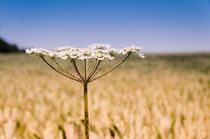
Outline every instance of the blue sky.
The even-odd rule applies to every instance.
[[[0,36],[12,43],[14,43],[23,48],[28,47],[32,47],[55,48],[60,46],[67,45],[78,47],[85,47],[89,44],[94,43],[107,43],[118,48],[127,46],[131,44],[135,44],[143,47],[145,52],[195,52],[210,51],[210,0],[0,0]]]

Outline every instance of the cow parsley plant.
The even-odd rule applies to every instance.
[[[26,49],[26,53],[33,56],[37,56],[41,58],[44,62],[54,70],[62,75],[67,77],[72,80],[76,81],[83,84],[84,90],[84,105],[85,125],[85,139],[89,139],[89,128],[88,105],[88,85],[89,83],[98,79],[106,75],[117,68],[118,67],[122,64],[132,55],[136,55],[140,57],[140,58],[144,58],[144,56],[142,52],[142,48],[134,46],[134,45],[119,50],[111,48],[111,45],[107,44],[92,44],[85,48],[77,48],[71,47],[65,46],[67,47],[61,47],[54,50],[49,50],[41,48],[36,48]],[[110,62],[116,58],[114,57],[120,56],[118,55],[123,55],[124,57],[119,63],[110,69],[105,72],[101,72],[105,67],[104,65],[108,62]],[[62,66],[61,61],[70,62],[68,63],[72,65],[73,72],[66,69]],[[95,62],[92,67],[88,67],[90,60]],[[83,69],[79,68],[78,69],[78,64],[84,64],[84,65]],[[87,70],[90,69],[90,71]]]

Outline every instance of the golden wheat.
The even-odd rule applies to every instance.
[[[130,60],[126,64],[116,71],[98,81],[90,84],[89,98],[90,114],[90,133],[91,139],[157,139],[210,139],[210,58],[208,54],[207,56],[197,56],[151,57],[149,56],[144,60],[139,61],[134,58]],[[42,61],[22,54],[18,55],[0,55],[0,139],[81,139],[84,137],[83,132],[83,94],[80,84],[71,81],[50,70]]]

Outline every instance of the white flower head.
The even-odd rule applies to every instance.
[[[141,53],[142,48],[141,47],[137,47],[134,45],[129,46],[131,47],[127,47],[119,50],[119,53],[124,55],[131,54],[136,54],[142,58],[144,58],[144,56],[142,52]]]
[[[53,58],[60,58],[64,60],[71,59],[85,60],[88,59],[95,59],[100,61],[105,60],[112,60],[115,58],[115,54],[121,54],[125,55],[132,54],[137,54],[142,58],[144,58],[144,56],[141,52],[142,48],[137,47],[133,45],[129,47],[124,48],[119,50],[111,48],[109,44],[102,44],[96,43],[98,44],[93,44],[88,46],[88,48],[77,48],[66,46],[58,48],[52,51],[40,48],[36,48],[26,49],[26,53],[37,56],[43,56]]]
[[[49,56],[49,50],[48,50],[41,48],[29,48],[31,49],[26,49],[26,53],[31,54],[29,55],[42,56]]]

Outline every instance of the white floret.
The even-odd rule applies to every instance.
[[[129,46],[131,47],[127,47],[119,50],[119,53],[124,55],[131,54],[136,54],[142,58],[144,58],[144,56],[142,52],[141,53],[142,48],[141,47],[137,47],[134,45]]]

